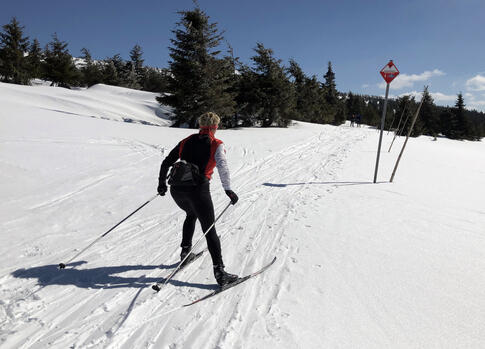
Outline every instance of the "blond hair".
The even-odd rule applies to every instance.
[[[216,113],[212,112],[206,112],[199,117],[198,120],[199,127],[207,126],[218,125],[220,121],[220,118]]]

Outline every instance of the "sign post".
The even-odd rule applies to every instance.
[[[386,89],[384,105],[381,120],[381,126],[376,163],[374,177],[374,183],[378,182],[377,181],[377,177],[379,161],[383,134],[384,129],[388,98],[389,86],[391,82],[399,73],[398,69],[394,64],[391,59],[384,67],[380,72],[381,76],[383,77],[386,82]]]

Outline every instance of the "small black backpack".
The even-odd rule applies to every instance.
[[[195,186],[201,183],[202,179],[198,166],[192,163],[188,162],[184,160],[180,160],[173,165],[170,171],[168,178],[168,184],[172,186]]]

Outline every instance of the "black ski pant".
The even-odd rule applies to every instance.
[[[195,228],[195,224],[198,218],[204,233],[214,223],[215,217],[213,204],[210,193],[209,181],[194,187],[180,187],[172,186],[170,191],[174,200],[179,207],[186,212],[186,217],[183,226],[183,235],[181,247],[191,247]],[[214,225],[206,235],[207,244],[214,265],[223,265],[220,241]]]

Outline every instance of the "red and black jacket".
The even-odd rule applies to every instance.
[[[161,165],[159,177],[159,181],[165,181],[166,179],[169,168],[179,159],[192,163],[198,166],[200,173],[209,181],[213,173],[216,163],[214,155],[217,149],[222,143],[222,141],[208,134],[202,134],[194,134],[179,142],[176,147],[172,149],[168,156],[164,160]]]

